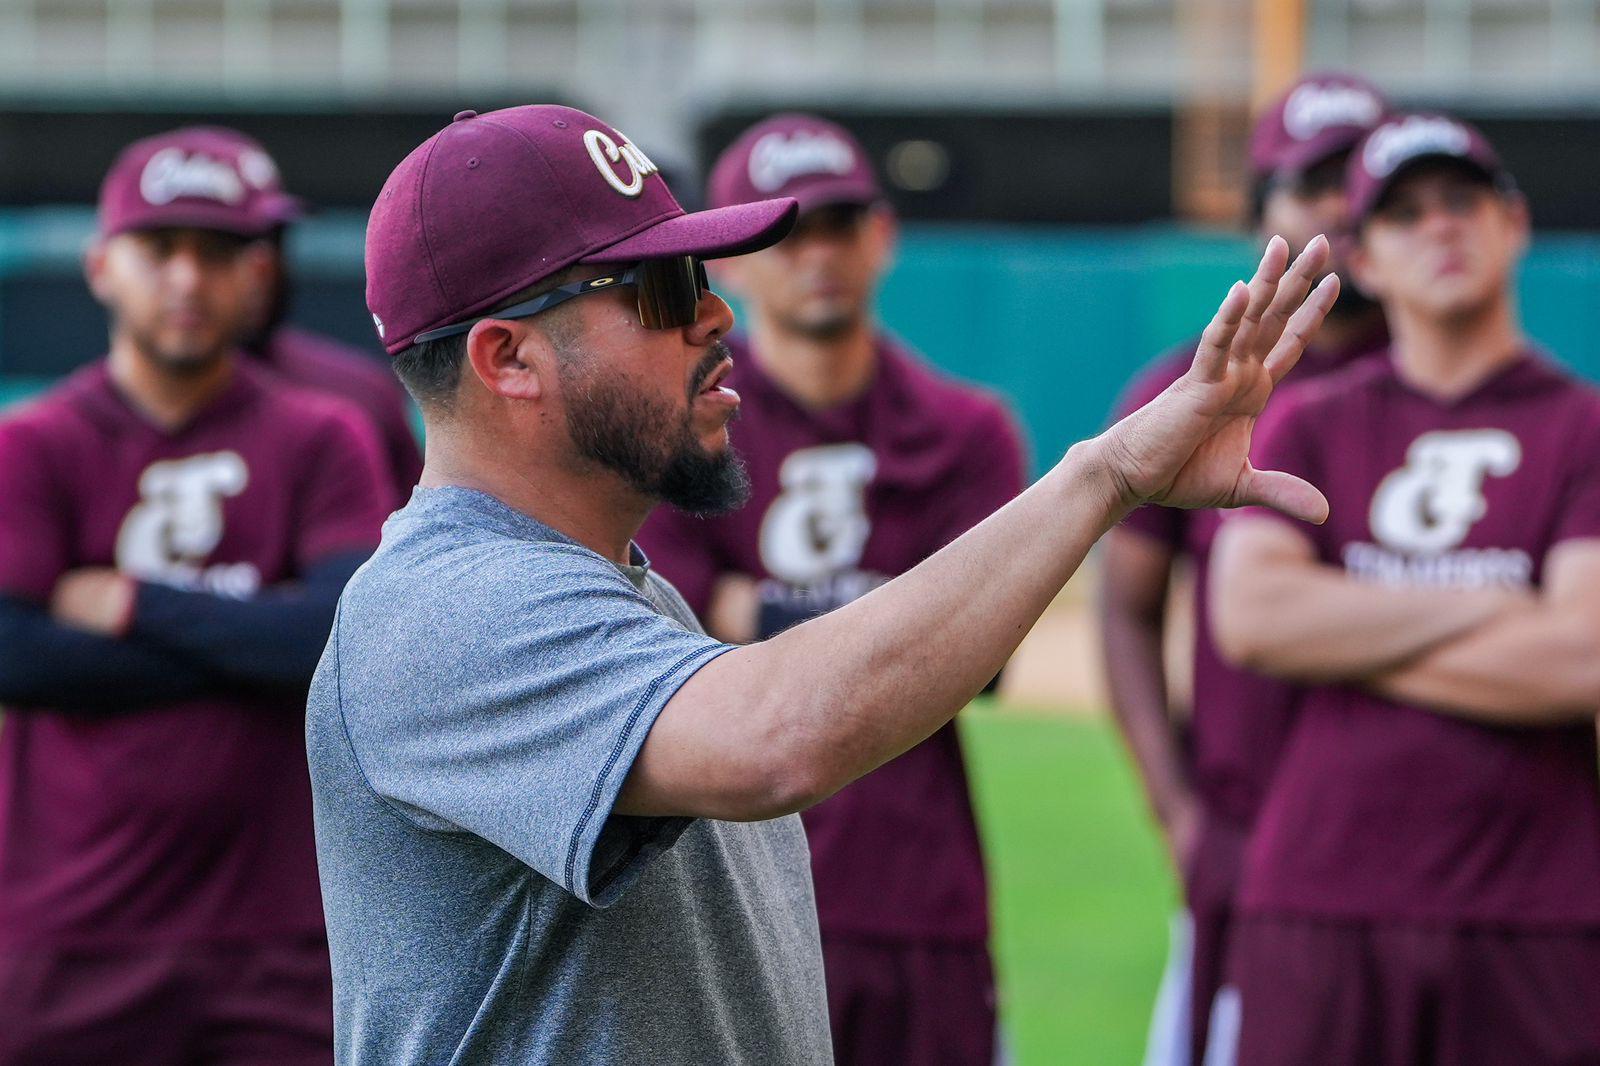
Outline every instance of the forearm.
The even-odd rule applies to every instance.
[[[1156,819],[1164,826],[1169,825],[1177,811],[1192,802],[1192,787],[1174,724],[1167,707],[1160,632],[1114,637],[1109,621],[1105,636],[1109,648],[1114,640],[1118,651],[1107,655],[1107,676],[1117,726],[1136,763],[1148,803]]]
[[[307,576],[303,584],[271,588],[245,600],[148,584],[139,587],[129,634],[235,682],[296,690],[308,684],[323,651],[342,586],[364,557],[358,554],[328,561]]]
[[[1176,812],[1192,802],[1191,785],[1169,707],[1164,650],[1165,595],[1131,600],[1109,561],[1102,578],[1099,619],[1104,652],[1103,660],[1117,726],[1135,761],[1152,812],[1163,827],[1170,824]],[[1106,555],[1113,554],[1119,533],[1112,534]],[[1158,586],[1163,593],[1166,585],[1164,575]]]
[[[45,707],[53,710],[93,712],[129,711],[201,696],[221,687],[218,679],[201,668],[167,652],[138,643],[94,635],[56,623],[41,607],[0,597],[0,703],[15,708]]]
[[[674,749],[671,759],[693,760],[687,778],[707,780],[707,796],[690,798],[689,808],[723,817],[767,817],[808,806],[923,740],[955,715],[993,678],[1077,567],[1094,541],[1122,515],[1124,506],[1102,478],[1090,444],[1076,446],[1052,472],[1004,508],[920,565],[850,604],[754,645],[725,654],[692,677],[674,699],[690,707],[721,707],[724,693],[741,693],[741,709],[708,730],[689,715],[664,715],[656,727],[661,747]],[[746,762],[752,752],[761,753],[760,797],[724,801],[714,787],[729,765]],[[620,809],[655,809],[646,765]]]
[[[1369,687],[1387,697],[1457,716],[1502,725],[1548,725],[1594,718],[1600,711],[1600,645],[1581,613],[1543,605],[1523,611],[1515,612],[1434,649],[1415,660],[1370,678]]]

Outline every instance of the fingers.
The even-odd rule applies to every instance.
[[[1202,381],[1217,382],[1224,378],[1230,349],[1249,300],[1249,290],[1243,281],[1236,281],[1229,290],[1213,318],[1204,331],[1190,370]]]
[[[1264,315],[1272,303],[1289,258],[1288,243],[1280,236],[1275,235],[1267,243],[1256,273],[1249,283],[1249,300],[1243,315],[1243,319],[1231,346],[1231,353],[1234,358],[1248,358],[1254,349],[1254,339]]]
[[[1275,385],[1293,368],[1336,300],[1341,285],[1337,275],[1328,274],[1317,286],[1293,314],[1274,348],[1265,359],[1265,365]]]
[[[1302,304],[1316,279],[1325,270],[1330,254],[1330,246],[1326,237],[1319,234],[1311,240],[1282,278],[1253,338],[1257,359],[1269,352],[1279,340],[1292,316]]]
[[[1301,478],[1281,471],[1260,471],[1252,470],[1237,502],[1239,506],[1258,505],[1270,507],[1294,518],[1320,525],[1327,519],[1330,507],[1324,495],[1313,485]]]

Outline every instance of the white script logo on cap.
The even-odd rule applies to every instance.
[[[146,164],[141,174],[139,187],[142,198],[151,205],[163,205],[181,197],[198,197],[236,205],[245,198],[244,186],[235,170],[227,163],[199,153],[189,156],[180,147],[169,147],[154,154]]]
[[[770,193],[780,188],[795,177],[819,173],[846,175],[854,168],[854,155],[849,146],[837,137],[827,132],[816,133],[797,131],[791,135],[776,132],[760,137],[752,148],[748,168],[751,184],[760,191]]]
[[[1446,118],[1427,116],[1411,116],[1400,122],[1381,127],[1370,137],[1363,152],[1363,166],[1374,178],[1385,178],[1410,159],[1425,155],[1466,156],[1471,146],[1470,135],[1464,127]]]
[[[1372,93],[1361,87],[1311,82],[1298,87],[1290,96],[1285,106],[1283,117],[1284,128],[1294,138],[1302,141],[1310,139],[1326,129],[1337,126],[1371,127],[1382,117],[1382,106]]]
[[[620,147],[605,131],[591,129],[584,134],[584,144],[591,158],[607,183],[624,196],[637,197],[642,192],[644,179],[660,169],[641,151],[625,137]],[[619,163],[625,163],[629,177],[625,182],[615,167]]]

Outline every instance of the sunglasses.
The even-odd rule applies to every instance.
[[[633,285],[637,292],[637,312],[640,323],[645,329],[660,330],[680,328],[696,321],[700,302],[710,290],[704,263],[693,255],[669,258],[645,260],[621,272],[562,285],[523,302],[461,322],[427,331],[416,336],[412,343],[417,344],[468,332],[477,322],[489,319],[512,319],[532,317],[585,294]]]

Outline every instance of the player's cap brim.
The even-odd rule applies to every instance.
[[[1380,206],[1391,189],[1404,177],[1422,164],[1444,162],[1457,165],[1463,170],[1480,177],[1488,184],[1504,192],[1515,192],[1515,185],[1506,172],[1469,155],[1441,152],[1432,152],[1409,158],[1383,179],[1372,183],[1350,206],[1352,219],[1364,223]]]
[[[1326,131],[1321,135],[1296,144],[1279,152],[1272,158],[1270,168],[1258,174],[1259,177],[1296,177],[1341,154],[1350,152],[1365,137],[1365,131],[1353,128],[1334,131]]]
[[[129,232],[171,228],[190,228],[216,231],[248,238],[265,237],[280,224],[272,220],[245,214],[237,208],[225,205],[187,204],[172,204],[130,215],[118,220],[113,226],[102,230],[101,236],[107,238]]]
[[[704,259],[725,258],[749,253],[777,244],[792,228],[799,209],[794,199],[782,198],[729,206],[676,216],[649,227],[618,242],[583,256],[581,261],[593,263],[616,263],[688,255]]]
[[[819,208],[838,205],[852,205],[867,206],[881,201],[884,197],[875,184],[852,177],[813,182],[796,188],[787,192],[799,203],[799,212],[803,214]]]

